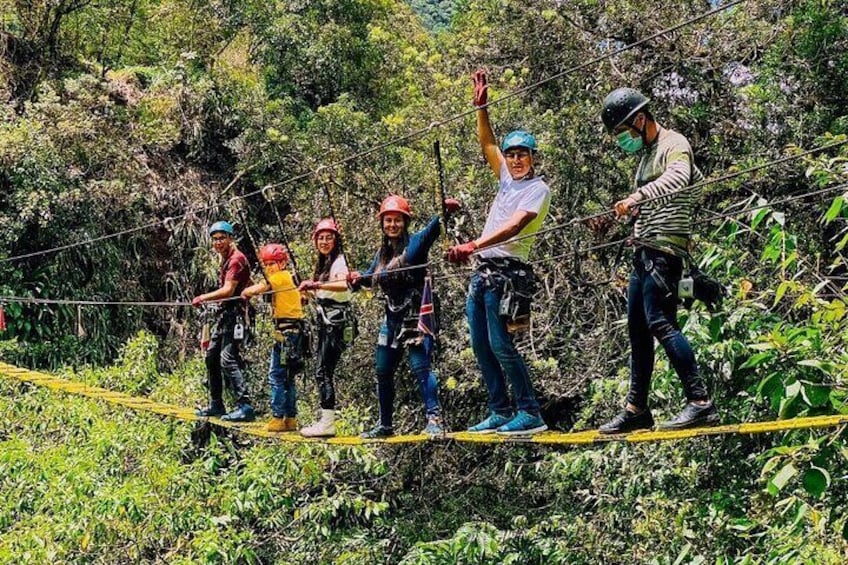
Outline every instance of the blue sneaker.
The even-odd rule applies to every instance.
[[[467,432],[472,433],[486,434],[491,433],[495,433],[496,430],[510,421],[511,417],[505,416],[492,412],[488,417],[479,423],[467,429]]]
[[[222,421],[239,422],[251,422],[255,420],[255,412],[251,405],[247,404],[242,404],[236,408],[236,409],[221,417]]]
[[[501,426],[497,428],[496,432],[501,435],[532,435],[547,430],[547,426],[541,417],[525,411],[519,411],[513,419]]]
[[[428,417],[428,423],[421,433],[427,435],[432,438],[437,438],[444,437],[446,432],[443,426],[441,418],[438,416],[432,415]]]

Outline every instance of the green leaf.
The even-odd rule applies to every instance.
[[[753,216],[751,222],[751,229],[755,230],[765,217],[769,214],[770,210],[767,208],[760,208]]]
[[[801,390],[801,394],[804,401],[811,407],[820,407],[824,406],[829,402],[830,396],[830,387],[818,385],[810,383],[806,383]]]
[[[841,251],[847,244],[848,246],[848,233],[846,233],[843,237],[837,244],[835,248],[835,251]]]
[[[798,471],[792,462],[788,463],[777,472],[768,483],[767,488],[769,493],[776,496],[784,487],[798,472]]]
[[[829,486],[831,481],[829,473],[824,469],[814,466],[806,470],[803,476],[802,481],[805,490],[811,495],[818,498],[822,496]]]
[[[817,359],[806,359],[800,360],[797,364],[801,366],[806,366],[813,367],[820,370],[827,375],[831,375],[834,370],[832,363],[826,361],[822,361]]]
[[[775,307],[779,303],[791,285],[791,281],[786,280],[781,282],[776,291],[774,303]]]
[[[782,379],[782,375],[778,373],[774,373],[767,378],[762,391],[762,398],[770,400],[770,405],[773,410],[778,410],[785,394],[785,387]]]
[[[780,419],[785,419],[796,417],[801,407],[799,398],[800,384],[796,382],[788,386],[785,391],[786,397],[780,401],[778,413]]]
[[[766,351],[755,354],[746,360],[739,368],[741,370],[756,367],[764,364],[773,357],[773,353],[770,351]]]
[[[837,217],[838,217],[842,209],[844,203],[843,196],[839,194],[834,200],[829,208],[825,214],[824,221],[826,224],[831,222]]]

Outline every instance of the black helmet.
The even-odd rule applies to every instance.
[[[626,87],[622,87],[611,92],[605,99],[601,116],[604,124],[608,132],[612,133],[616,128],[625,123],[640,110],[649,103],[649,99],[637,90]]]

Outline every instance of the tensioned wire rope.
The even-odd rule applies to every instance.
[[[506,94],[481,106],[472,108],[431,123],[427,126],[388,140],[364,150],[315,169],[237,196],[236,199],[244,199],[261,194],[265,191],[294,183],[312,176],[319,177],[323,170],[334,168],[384,149],[422,136],[437,128],[450,124],[474,113],[479,109],[495,105],[526,93],[552,81],[574,73],[606,60],[665,35],[684,28],[741,4],[748,0],[734,0],[724,5],[720,6],[650,35],[644,38],[588,60]],[[151,228],[169,224],[178,219],[186,218],[199,212],[214,209],[223,203],[217,203],[193,209],[183,214],[172,216],[116,232],[51,248],[4,258],[0,258],[0,263],[4,263],[53,253],[119,237]],[[248,170],[244,170],[238,173],[228,185],[225,191],[236,183]]]
[[[659,200],[667,199],[689,191],[702,188],[706,186],[734,179],[740,176],[766,169],[823,151],[848,144],[848,138],[842,140],[814,148],[792,155],[774,160],[742,170],[730,173],[711,179],[707,179],[658,196],[643,199],[636,203],[636,207]],[[542,229],[535,233],[517,236],[501,242],[478,248],[473,252],[476,254],[484,250],[517,242],[528,238],[535,237],[564,229],[571,226],[591,220],[615,214],[614,208],[593,214],[575,218],[559,224]]]
[[[0,304],[7,302],[38,304],[111,306],[127,306],[174,307],[191,306],[192,302],[120,301],[90,300],[58,299],[50,299],[19,296],[0,296]],[[736,210],[713,213],[709,216],[698,220],[692,225],[701,225],[721,219],[743,215],[757,210],[775,207],[814,196],[820,196],[841,191],[848,190],[848,182],[833,186],[789,196],[785,198]],[[640,239],[630,236],[600,244],[584,247],[565,253],[538,258],[528,262],[530,264],[540,264],[573,256],[576,253],[581,255],[615,246],[631,240],[638,244]],[[212,305],[241,300],[240,295],[226,298],[206,301],[202,305]],[[274,289],[255,295],[260,296],[272,295],[281,292],[296,290],[298,286],[289,286],[282,288]],[[458,273],[447,273],[433,276],[433,280],[441,280],[468,275],[466,271]],[[425,264],[392,269],[391,273],[428,267],[433,265],[432,261]],[[379,272],[371,275],[363,275],[362,278],[382,276]]]

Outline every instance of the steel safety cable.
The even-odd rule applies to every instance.
[[[124,306],[145,306],[156,307],[179,306],[190,306],[192,302],[121,301],[83,300],[61,299],[49,299],[19,296],[0,296],[0,301],[40,304]],[[813,196],[818,196],[840,191],[848,190],[848,183],[842,184],[794,195],[774,201],[727,212],[714,213],[708,217],[695,221],[692,225],[700,225],[720,219],[742,215],[761,209],[778,206]],[[632,237],[626,237],[579,249],[578,253],[582,255],[592,252],[612,247],[628,240],[639,240]],[[534,259],[528,264],[539,264],[554,260],[565,258],[573,255],[573,250],[566,253]],[[391,273],[427,268],[433,266],[434,262],[430,261],[419,265],[415,265],[393,269]],[[441,280],[466,276],[472,269],[465,269],[466,272],[435,275],[433,280]],[[257,296],[267,295],[298,289],[294,286],[263,292]],[[238,296],[221,299],[203,302],[206,304],[212,304],[242,299]],[[364,279],[382,276],[386,273],[376,273],[369,275],[363,274],[360,278]]]
[[[518,96],[549,82],[563,77],[642,45],[666,34],[674,32],[743,3],[748,0],[735,0],[728,3],[664,29],[644,38],[564,70],[551,76],[495,99],[482,106],[473,108],[430,123],[429,125],[391,139],[367,149],[344,158],[319,167],[313,171],[309,171],[279,182],[266,185],[259,189],[243,194],[237,198],[248,198],[259,194],[264,190],[284,186],[316,175],[326,168],[334,168],[384,149],[422,136],[435,129],[451,123],[475,113],[479,109],[492,106]],[[187,217],[198,212],[215,209],[224,203],[216,203],[198,208],[186,213],[154,221],[121,231],[64,245],[10,257],[0,258],[0,264],[62,251],[126,235],[162,225],[166,225],[175,220]],[[245,174],[246,170],[240,172],[228,185],[224,192]]]
[[[726,174],[712,179],[708,179],[659,196],[645,199],[638,202],[638,206],[658,200],[668,198],[692,190],[719,183],[781,164],[795,160],[823,151],[848,144],[848,139],[846,139],[804,151],[800,153],[771,161],[742,170]],[[535,233],[516,236],[507,240],[476,249],[474,255],[481,251],[513,243],[534,237],[561,230],[574,225],[591,220],[615,214],[615,209],[609,209],[601,212],[586,216],[574,218],[563,223],[542,229]]]

